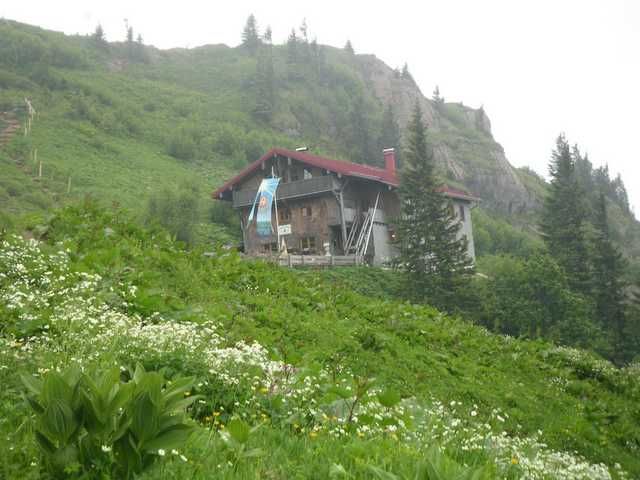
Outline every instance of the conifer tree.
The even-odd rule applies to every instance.
[[[308,43],[308,26],[306,22],[306,18],[303,20],[299,29],[301,34],[303,44],[304,43]]]
[[[362,95],[358,93],[350,111],[351,135],[350,142],[352,146],[352,155],[354,160],[360,163],[371,163],[371,157],[369,127],[366,112],[366,106]]]
[[[593,258],[593,294],[595,299],[597,319],[611,336],[614,352],[613,357],[619,362],[624,361],[626,356],[625,307],[625,286],[624,276],[625,263],[621,254],[613,244],[610,235],[605,193],[600,193],[597,205],[594,221],[595,232]]]
[[[260,41],[258,29],[256,19],[254,15],[250,14],[247,20],[244,28],[242,34],[242,44],[248,51],[251,55],[255,55],[257,53]]]
[[[272,30],[270,26],[268,25],[265,30],[263,37],[264,42],[270,45],[271,43],[272,45]]]
[[[317,42],[317,38],[313,38],[309,45],[310,57],[312,65],[313,72],[317,80],[320,78],[321,60],[321,56],[320,49]]]
[[[379,152],[386,148],[395,148],[396,152],[396,164],[399,169],[401,166],[400,130],[394,112],[392,103],[390,101],[387,105],[383,114],[381,129],[378,141],[378,150]]]
[[[300,43],[297,35],[295,29],[292,29],[287,41],[287,62],[288,74],[289,78],[294,79],[299,79],[302,75],[300,69],[300,53],[299,49],[300,47],[299,43]]]
[[[134,32],[132,26],[129,25],[127,20],[125,20],[126,30],[126,40],[127,54],[130,60],[134,60],[136,55],[136,51],[134,41]]]
[[[402,79],[413,80],[408,68],[408,64],[405,62],[402,69],[401,76]]]
[[[354,49],[350,40],[347,40],[344,49],[347,53],[351,55],[355,55],[355,53]]]
[[[556,142],[556,148],[552,153],[552,158],[549,165],[549,171],[551,178],[548,196],[545,198],[541,226],[549,252],[566,271],[570,285],[575,290],[584,294],[588,294],[590,280],[589,261],[584,229],[586,216],[582,193],[575,172],[575,158],[564,135],[560,135]]]
[[[102,47],[106,46],[107,44],[105,36],[104,30],[101,24],[98,24],[92,36],[93,39],[97,46]]]
[[[440,95],[440,91],[438,86],[436,84],[436,86],[432,95],[432,100],[436,105],[440,105],[444,103],[444,98]]]
[[[310,47],[308,35],[308,26],[304,18],[299,28],[300,36],[299,40],[300,48],[300,52],[303,62],[309,64],[312,60]]]
[[[456,219],[448,201],[438,190],[433,152],[427,143],[425,128],[420,107],[417,102],[412,118],[407,127],[407,140],[399,192],[401,200],[401,216],[397,221],[397,242],[399,249],[399,265],[405,269],[407,276],[407,290],[417,299],[426,298],[437,307],[452,310],[456,307],[456,296],[462,287],[467,284],[473,271],[472,263],[467,254],[467,240],[463,237],[457,238],[460,225]]]
[[[271,120],[273,113],[275,101],[275,80],[272,47],[269,43],[259,49],[259,54],[257,62],[255,82],[256,102],[253,113],[257,119],[267,122]]]

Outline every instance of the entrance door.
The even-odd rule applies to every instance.
[[[342,235],[342,231],[341,226],[331,226],[330,234],[331,250],[330,250],[333,255],[344,255],[344,249]]]

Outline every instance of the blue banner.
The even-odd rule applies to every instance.
[[[280,179],[278,178],[266,178],[262,180],[252,207],[248,220],[250,223],[253,219],[256,202],[258,206],[257,211],[257,234],[260,236],[269,236],[273,233],[271,217],[272,205]]]

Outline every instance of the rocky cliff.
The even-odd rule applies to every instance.
[[[443,173],[448,180],[462,185],[481,198],[486,206],[504,213],[513,214],[528,212],[537,208],[540,204],[540,199],[534,190],[527,187],[520,177],[519,173],[508,161],[501,145],[494,140],[491,130],[491,122],[483,109],[473,109],[458,103],[437,103],[425,97],[416,83],[410,78],[404,78],[374,55],[358,55],[358,64],[362,73],[375,96],[384,104],[392,103],[401,129],[403,130],[417,101],[419,102],[426,122],[430,131],[430,138],[434,144],[434,153]]]

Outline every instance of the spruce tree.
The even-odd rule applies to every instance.
[[[350,40],[347,40],[344,49],[349,55],[355,55],[355,53],[354,49]]]
[[[610,235],[605,193],[600,193],[597,205],[594,221],[595,235],[593,249],[593,294],[596,306],[597,320],[601,322],[603,327],[610,335],[614,349],[613,358],[619,362],[625,361],[627,353],[625,323],[625,285],[624,277],[625,263],[621,254],[613,244]]]
[[[98,24],[92,36],[93,39],[97,46],[102,47],[106,46],[107,44],[104,31],[102,25]]]
[[[463,237],[458,238],[459,224],[447,199],[438,189],[433,151],[428,144],[420,107],[417,102],[412,118],[407,127],[407,140],[399,192],[401,203],[401,215],[397,222],[397,245],[399,249],[398,263],[406,271],[407,289],[408,293],[417,299],[427,299],[438,307],[449,310],[456,309],[457,295],[470,279],[473,269],[471,260],[467,254],[467,240]]]
[[[273,113],[275,101],[275,80],[272,48],[270,43],[260,48],[256,68],[255,85],[256,101],[253,113],[255,117],[259,120],[267,122],[271,120]]]
[[[310,57],[312,66],[312,70],[316,79],[318,80],[320,79],[321,63],[321,56],[320,49],[317,42],[317,38],[313,38],[309,45]]]
[[[287,41],[287,66],[289,78],[295,80],[302,77],[302,73],[300,69],[300,42],[294,28],[292,30]]]
[[[136,51],[134,41],[134,32],[132,27],[126,22],[126,38],[127,54],[130,60],[134,60],[136,56]]]
[[[252,14],[250,14],[247,20],[244,28],[242,34],[242,44],[248,51],[251,55],[255,55],[257,53],[260,42],[257,24],[255,16]]]
[[[405,79],[413,81],[413,78],[409,71],[408,64],[405,62],[402,69],[401,76],[402,79]]]
[[[302,22],[300,27],[299,28],[301,34],[302,42],[304,43],[308,43],[308,26],[306,22],[306,17]]]
[[[270,45],[272,42],[272,30],[270,26],[268,25],[265,30],[263,37],[264,42]]]
[[[387,105],[383,114],[381,129],[378,141],[378,150],[379,152],[386,148],[396,148],[396,164],[398,168],[401,166],[400,159],[401,156],[400,151],[400,132],[391,101]]]
[[[432,95],[432,100],[436,105],[440,105],[444,103],[444,98],[440,95],[440,91],[438,86],[436,85]]]
[[[300,38],[300,53],[304,64],[310,64],[312,59],[311,54],[309,41],[308,34],[308,26],[304,18],[300,27],[299,26]]]
[[[350,112],[350,126],[351,136],[350,143],[352,147],[352,156],[355,161],[361,163],[370,163],[372,158],[371,154],[369,128],[365,102],[362,94],[358,94],[355,99]]]
[[[549,172],[551,177],[549,193],[545,199],[542,215],[541,227],[544,235],[543,237],[550,253],[566,271],[570,285],[575,291],[585,294],[589,294],[590,273],[588,252],[585,236],[585,208],[583,194],[576,177],[575,168],[575,158],[564,135],[560,135],[556,142],[556,149],[552,152],[552,156],[549,166]]]

